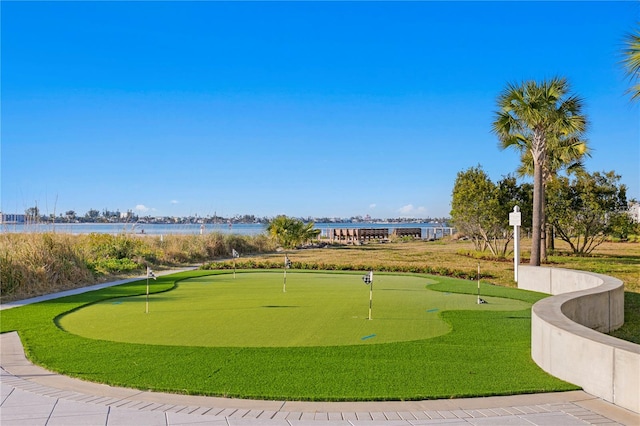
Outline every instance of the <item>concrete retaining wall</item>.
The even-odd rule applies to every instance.
[[[585,391],[627,409],[640,413],[640,345],[635,344],[603,334],[621,326],[624,321],[624,287],[622,281],[609,276],[581,271],[519,265],[518,288],[555,295],[537,302],[532,309],[532,358],[542,369],[559,378],[582,387]]]

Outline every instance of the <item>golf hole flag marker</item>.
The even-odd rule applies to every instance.
[[[233,274],[234,280],[236,277],[236,264],[235,259],[239,258],[240,256],[240,254],[234,249],[232,249],[233,267]]]
[[[478,278],[477,283],[477,292],[478,290],[477,299],[477,304],[486,304],[487,302],[483,299],[480,296],[480,263],[478,263],[478,270],[477,274]]]
[[[151,269],[147,266],[147,271],[146,296],[146,306],[145,313],[149,313],[149,278],[153,278],[155,280],[157,279],[155,275]]]
[[[362,279],[365,284],[370,286],[369,311],[368,319],[371,320],[372,318],[372,304],[373,282],[373,273],[372,269],[369,273],[363,276]]]
[[[291,260],[290,260],[286,254],[285,253],[284,268],[284,274],[283,289],[283,293],[286,292],[286,273],[287,269],[291,268],[292,264]]]

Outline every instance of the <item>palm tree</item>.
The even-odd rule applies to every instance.
[[[628,75],[632,81],[637,83],[628,90],[632,95],[632,100],[640,100],[640,30],[637,30],[635,34],[629,34],[625,41],[626,47],[623,52],[624,56],[623,63],[626,69]]]
[[[279,244],[285,248],[293,248],[300,244],[304,243],[318,236],[321,230],[314,228],[314,223],[310,222],[306,224],[301,220],[283,215],[279,215],[271,220],[267,228],[268,234]]]
[[[499,138],[503,146],[520,146],[530,152],[534,168],[534,186],[533,203],[531,265],[540,266],[540,258],[544,204],[544,172],[547,164],[548,148],[554,138],[571,137],[579,137],[586,129],[587,122],[582,112],[582,100],[574,95],[569,95],[569,84],[565,78],[555,78],[539,82],[527,80],[519,85],[509,84],[499,96],[497,102],[499,108],[491,129]]]
[[[578,136],[561,136],[556,135],[548,140],[547,149],[547,160],[543,172],[543,183],[545,194],[547,187],[558,175],[563,170],[570,174],[584,170],[582,160],[585,156],[590,158],[590,151],[587,141],[582,139]],[[500,149],[514,148],[521,152],[521,164],[517,170],[518,176],[534,176],[534,166],[531,151],[526,148],[530,143],[518,143],[514,144],[507,140],[502,140],[500,144]],[[553,230],[546,221],[546,199],[544,197],[542,211],[542,222],[541,226],[543,230],[541,246],[541,257],[542,261],[546,261],[547,257],[547,248],[554,249],[554,239]]]

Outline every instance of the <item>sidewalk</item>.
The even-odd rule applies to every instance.
[[[150,392],[91,383],[53,373],[32,364],[26,359],[23,348],[17,333],[0,334],[0,422],[3,426],[24,425],[187,425],[200,424],[227,426],[245,425],[288,426],[314,425],[374,426],[447,425],[451,426],[488,425],[615,425],[640,425],[640,416],[581,391],[495,397],[418,401],[358,402],[310,402],[243,400]]]

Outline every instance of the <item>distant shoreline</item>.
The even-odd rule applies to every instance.
[[[109,234],[149,235],[153,236],[168,235],[194,235],[216,233],[244,235],[259,235],[266,231],[267,225],[262,223],[208,224],[173,224],[139,223],[134,224],[120,223],[64,223],[16,224],[2,223],[0,233],[40,233],[51,232],[76,235],[96,233]],[[333,222],[315,223],[315,228],[320,229],[323,234],[332,229],[357,228],[386,228],[390,230],[397,228],[448,228],[449,224],[433,222],[408,222]]]

